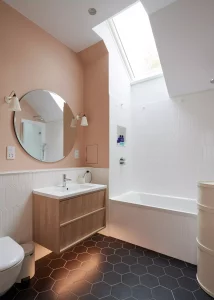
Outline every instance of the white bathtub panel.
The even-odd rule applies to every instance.
[[[177,214],[142,207],[125,204],[114,201],[110,201],[110,226],[109,231],[110,235],[117,238],[170,256],[195,264],[196,262],[196,218],[192,217],[187,217]]]

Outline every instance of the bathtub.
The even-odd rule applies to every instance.
[[[182,198],[135,192],[129,192],[116,197],[111,197],[109,203],[109,235],[114,237],[164,254],[193,264],[197,264],[197,247],[196,243],[197,225],[197,205],[195,199]]]

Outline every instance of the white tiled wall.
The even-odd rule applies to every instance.
[[[102,37],[109,52],[109,82],[110,116],[110,174],[109,178],[110,182],[110,196],[117,196],[123,193],[131,190],[132,172],[132,161],[131,157],[132,153],[131,148],[132,148],[131,135],[131,90],[130,81],[123,64],[116,45],[109,30],[107,23],[103,21],[103,23],[94,28],[95,32]],[[126,147],[117,147],[117,127],[118,125],[126,128],[127,138]],[[120,158],[126,158],[126,165],[122,167],[119,163]]]
[[[8,235],[20,243],[26,242],[32,240],[32,190],[36,188],[41,188],[47,186],[56,185],[62,183],[62,174],[65,174],[75,182],[78,176],[84,174],[86,170],[91,170],[93,177],[93,182],[99,183],[108,184],[108,169],[78,168],[71,168],[67,169],[63,169],[20,172],[0,173],[0,237]]]

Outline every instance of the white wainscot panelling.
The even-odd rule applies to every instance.
[[[70,168],[68,169],[48,170],[21,172],[1,173],[0,176],[0,237],[6,236],[8,235],[18,242],[23,243],[32,240],[32,190],[36,188],[40,188],[53,185],[57,185],[62,183],[62,174],[65,174],[75,182],[79,175],[83,175],[88,170],[92,170],[89,168]],[[101,178],[101,181],[105,179],[104,172],[101,171],[97,176],[95,171],[95,179]]]
[[[156,209],[145,208],[128,204],[122,204],[110,199],[110,223],[109,232],[110,236],[156,251],[181,260],[196,264],[197,260],[197,255],[196,238],[197,218],[195,217],[184,214],[178,214],[172,211],[172,212]]]

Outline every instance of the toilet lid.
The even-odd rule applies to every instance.
[[[24,251],[22,247],[12,239],[9,237],[2,237],[4,238],[0,238],[0,272],[1,272],[10,268],[14,266],[18,263],[23,260],[24,256]]]

